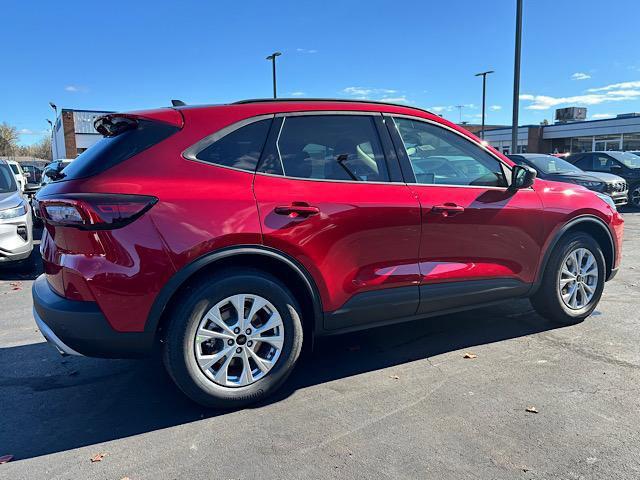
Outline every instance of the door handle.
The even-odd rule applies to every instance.
[[[290,215],[294,214],[301,217],[306,217],[319,214],[321,210],[315,206],[311,206],[306,203],[300,202],[295,202],[290,205],[284,206],[279,206],[275,207],[275,213],[279,215]]]
[[[439,214],[444,217],[447,217],[459,214],[465,211],[464,207],[457,205],[453,203],[444,203],[446,204],[436,205],[432,207],[431,211],[436,214]]]

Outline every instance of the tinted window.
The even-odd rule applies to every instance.
[[[237,168],[254,172],[259,159],[272,121],[270,118],[252,123],[231,132],[204,149],[197,154],[196,158],[200,160],[224,166]]]
[[[584,155],[586,156],[579,157],[574,161],[574,165],[583,170],[593,170],[593,165],[592,156],[588,155]]]
[[[16,191],[17,187],[14,175],[8,165],[0,163],[0,193],[7,193]]]
[[[627,152],[611,152],[610,155],[629,168],[640,168],[640,156]]]
[[[278,172],[290,177],[335,180],[366,181],[388,181],[388,174],[384,157],[374,122],[372,116],[342,115],[314,115],[310,116],[294,116],[285,118],[276,146],[280,156],[282,172]]]
[[[99,173],[125,160],[160,142],[179,130],[177,127],[161,122],[155,122],[143,120],[137,120],[135,128],[126,130],[116,135],[104,137],[80,155],[64,169],[63,180],[86,177]]]
[[[9,164],[10,167],[14,174],[16,174],[16,175],[20,173],[17,165],[15,164]]]
[[[541,171],[546,174],[577,173],[581,172],[581,169],[564,160],[550,155],[540,155],[538,156],[531,156],[527,157],[528,163],[532,164],[536,169]]]
[[[594,154],[593,168],[591,168],[595,171],[606,172],[610,172],[613,165],[618,165],[616,161],[607,155],[599,154]]]
[[[428,184],[461,185],[484,186],[507,186],[502,167],[499,161],[479,147],[457,134],[431,124],[404,118],[394,118],[395,122],[401,137],[418,184]]]

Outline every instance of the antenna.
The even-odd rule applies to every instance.
[[[456,105],[456,109],[457,107],[459,110],[459,123],[462,123],[462,111],[465,106],[466,105]]]
[[[186,103],[180,100],[174,99],[173,100],[172,98],[171,103],[173,107],[182,106],[186,106]]]

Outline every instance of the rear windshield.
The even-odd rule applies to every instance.
[[[9,164],[10,167],[14,174],[18,174],[20,173],[17,165],[15,164]]]
[[[61,180],[67,180],[88,177],[104,171],[120,163],[165,139],[179,130],[179,128],[162,122],[156,122],[138,119],[136,128],[125,131],[114,136],[104,137],[80,155],[64,169]]]
[[[0,193],[7,193],[16,191],[17,187],[14,175],[8,165],[4,164],[0,164]]]

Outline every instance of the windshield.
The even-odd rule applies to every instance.
[[[526,157],[526,161],[533,165],[537,169],[546,174],[580,173],[582,170],[570,163],[560,158],[548,155],[541,155],[535,156]]]
[[[0,164],[0,193],[7,193],[16,191],[17,187],[14,175],[9,167],[5,164]]]
[[[635,168],[640,168],[640,156],[627,152],[606,152],[610,155],[625,165],[626,167],[634,169]]]

